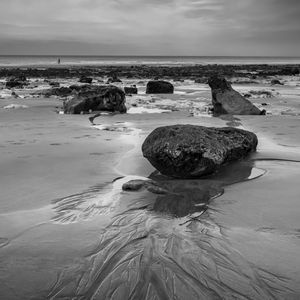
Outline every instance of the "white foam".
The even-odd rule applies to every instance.
[[[132,107],[128,109],[127,113],[130,114],[134,114],[151,113],[166,113],[171,112],[171,110],[155,108],[138,107]]]
[[[27,108],[29,107],[25,105],[15,104],[10,104],[8,105],[3,107],[3,109],[18,109],[23,108],[21,109]]]
[[[115,131],[119,132],[134,131],[134,128],[130,128],[131,125],[132,127],[132,123],[128,122],[117,122],[119,123],[107,124],[94,125],[93,128],[100,130]]]
[[[11,90],[7,89],[4,89],[0,91],[0,98],[6,98],[11,97]]]

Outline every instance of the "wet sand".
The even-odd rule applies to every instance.
[[[175,95],[139,95],[127,98],[128,107],[148,108],[148,113],[105,116],[95,119],[95,126],[90,125],[87,115],[60,115],[55,112],[61,104],[61,99],[48,98],[1,99],[0,120],[1,171],[0,176],[1,193],[0,210],[0,296],[4,299],[177,299],[294,299],[300,298],[299,229],[300,190],[298,184],[300,172],[299,96],[297,86],[271,87],[280,93],[275,97],[252,99],[256,103],[268,102],[267,110],[270,114],[266,116],[245,116],[214,118],[206,113],[211,93],[206,86],[188,81],[175,84]],[[145,138],[155,127],[179,123],[212,126],[235,126],[253,131],[258,135],[259,143],[257,152],[246,160],[232,164],[214,175],[198,180],[172,180],[161,177],[142,156],[140,148]],[[136,178],[153,178],[176,194],[174,198],[154,194],[146,190],[138,192],[125,192],[120,189],[123,183]],[[235,85],[235,89],[242,91],[270,87],[262,82],[261,86]],[[28,106],[26,108],[2,109],[11,103]],[[168,113],[149,113],[152,109],[168,110]],[[139,87],[143,93],[143,83]],[[282,111],[290,111],[286,116]]]

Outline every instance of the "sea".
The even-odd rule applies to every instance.
[[[7,67],[22,66],[27,67],[32,66],[36,67],[41,66],[82,66],[120,65],[197,65],[222,64],[226,65],[245,64],[300,64],[300,57],[275,57],[241,56],[74,56],[40,55],[0,55],[0,67]]]

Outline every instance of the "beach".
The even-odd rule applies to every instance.
[[[0,187],[1,191],[0,212],[0,298],[7,299],[254,299],[298,299],[300,295],[300,266],[298,257],[300,248],[300,191],[299,187],[300,163],[300,86],[299,65],[283,64],[271,65],[233,65],[172,66],[127,65],[40,67],[0,67],[0,74]],[[245,159],[228,165],[216,174],[197,179],[165,179],[164,184],[172,190],[179,189],[187,198],[199,193],[214,195],[210,197],[205,210],[190,210],[188,201],[179,205],[180,217],[171,215],[163,201],[173,202],[145,189],[137,192],[123,191],[122,185],[132,179],[161,179],[153,167],[143,156],[141,146],[148,134],[157,127],[176,124],[187,124],[217,127],[230,126],[254,132],[258,138],[258,150]],[[104,113],[90,124],[89,114],[63,114],[63,96],[45,96],[44,90],[52,89],[50,82],[58,82],[61,88],[76,84],[81,75],[91,76],[95,85],[103,85],[112,74],[116,74],[121,82],[111,84],[121,87],[136,85],[139,94],[126,95],[127,114]],[[215,117],[210,113],[211,91],[206,81],[216,70],[231,81],[234,89],[244,95],[260,109],[266,109],[266,115],[227,115]],[[146,94],[146,83],[154,77],[170,81],[174,86],[174,94]],[[6,89],[5,84],[7,76],[19,76],[22,72],[30,84],[22,88]],[[270,84],[276,78],[283,84]]]

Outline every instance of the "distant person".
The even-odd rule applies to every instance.
[[[58,65],[59,64],[60,64],[61,61],[59,57],[57,60]]]

